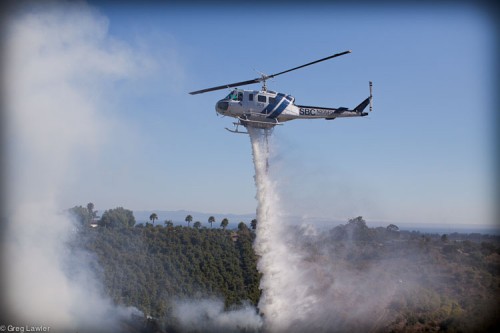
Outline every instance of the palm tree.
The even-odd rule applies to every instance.
[[[257,219],[253,219],[250,224],[251,224],[251,228],[254,230],[256,230],[257,224]]]
[[[212,229],[212,225],[215,221],[215,218],[212,216],[210,216],[208,220],[209,224],[210,223]]]
[[[229,222],[227,218],[224,218],[221,222],[221,226],[223,229],[224,231],[228,225]]]
[[[95,206],[94,205],[92,202],[90,202],[87,204],[88,218],[88,223],[92,223],[93,219],[96,218],[97,214],[97,211],[94,211]]]
[[[152,213],[149,218],[152,222],[154,227],[154,224],[155,220],[159,219],[158,218],[157,214],[156,213]]]
[[[192,222],[193,218],[191,215],[187,215],[185,219],[185,220],[188,224],[188,228],[189,227],[191,222]]]
[[[165,226],[168,227],[173,227],[173,223],[172,220],[165,220],[164,223]]]
[[[193,226],[194,228],[199,229],[201,226],[201,222],[197,221],[196,221]]]
[[[87,205],[87,209],[90,216],[94,215],[93,214],[93,211],[94,207],[95,207],[93,203],[89,202]]]

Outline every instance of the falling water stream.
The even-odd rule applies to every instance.
[[[283,235],[285,230],[284,225],[283,213],[280,207],[280,199],[276,189],[276,184],[272,178],[272,168],[269,167],[270,147],[272,143],[271,130],[252,128],[248,128],[251,141],[255,171],[255,180],[258,200],[257,213],[258,226],[256,232],[255,250],[259,257],[258,270],[262,273],[261,284],[262,294],[259,304],[259,310],[265,319],[265,330],[271,332],[280,332],[290,328],[290,322],[303,320],[307,317],[315,298],[308,294],[306,285],[299,282],[302,278],[301,263],[301,258],[289,245]]]

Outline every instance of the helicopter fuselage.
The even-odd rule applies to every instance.
[[[280,75],[350,53],[352,52],[348,50],[343,52],[338,53],[289,69],[269,75],[261,73],[261,77],[256,78],[249,80],[221,85],[190,92],[189,94],[194,95],[219,90],[230,88],[235,88],[227,96],[216,103],[215,108],[217,113],[225,116],[229,116],[238,119],[234,122],[235,130],[225,129],[235,133],[248,133],[238,131],[238,126],[262,128],[269,129],[284,122],[296,119],[323,119],[330,120],[338,118],[353,117],[361,117],[369,115],[364,110],[369,104],[372,111],[372,81],[369,82],[370,90],[370,95],[357,106],[353,109],[342,107],[335,108],[299,105],[295,104],[295,99],[290,95],[274,92],[267,89],[266,84],[266,80],[274,78]],[[257,83],[263,83],[261,90],[245,90],[237,87]]]
[[[297,119],[316,119],[320,118],[330,120],[340,117],[361,117],[369,114],[363,111],[370,100],[366,100],[355,109],[351,110],[345,107],[333,108],[311,106],[295,105],[295,98],[289,95],[268,90],[252,90],[234,89],[224,98],[218,101],[215,106],[216,112],[222,115],[237,118],[243,125],[264,128],[272,127],[286,121]]]

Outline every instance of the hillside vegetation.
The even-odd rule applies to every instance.
[[[390,299],[384,304],[385,308],[373,330],[383,332],[489,332],[500,327],[500,237],[475,234],[425,234],[418,232],[400,231],[396,225],[390,225],[385,228],[369,228],[360,216],[327,232],[305,238],[303,232],[296,230],[293,238],[309,261],[320,263],[322,267],[330,267],[335,282],[335,267],[338,276],[347,271],[358,282],[363,279],[366,284],[359,287],[365,295],[388,295],[374,289],[391,285]],[[364,305],[360,303],[353,306],[353,311]]]
[[[99,228],[85,230],[85,248],[96,254],[101,267],[100,276],[106,288],[106,292],[119,304],[135,306],[145,313],[154,317],[163,317],[169,312],[169,300],[179,298],[195,298],[220,297],[224,299],[227,306],[240,304],[245,301],[256,305],[260,296],[259,285],[259,275],[256,268],[256,258],[252,248],[253,234],[247,228],[234,233],[228,230],[216,229],[199,229],[184,227],[154,227],[149,224],[144,227],[119,228]]]
[[[373,267],[382,267],[387,276],[398,276],[397,291],[384,310],[380,323],[374,323],[374,332],[483,332],[499,328],[500,282],[500,240],[498,236],[454,234],[443,235],[401,231],[394,224],[383,228],[369,228],[362,218],[358,217],[328,231],[306,236],[301,228],[290,226],[285,237],[289,237],[294,247],[302,252],[305,260],[318,263],[325,267],[346,267],[361,274]],[[77,247],[83,247],[95,255],[96,261],[95,271],[104,286],[106,293],[118,304],[134,306],[159,321],[166,322],[170,320],[173,301],[181,299],[223,298],[226,307],[248,303],[257,306],[260,295],[259,284],[260,276],[257,270],[257,257],[251,247],[256,234],[242,222],[236,231],[223,228],[174,226],[170,222],[163,225],[136,225],[132,215],[121,208],[120,212],[104,212],[98,227],[90,228],[92,214],[85,214],[85,208],[76,207],[71,210],[81,222]]]

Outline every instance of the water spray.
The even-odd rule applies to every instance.
[[[255,169],[255,182],[257,189],[257,198],[258,202],[257,211],[258,226],[256,231],[255,250],[259,257],[258,270],[262,273],[261,284],[262,294],[259,304],[259,309],[265,320],[264,329],[271,332],[280,332],[289,329],[292,322],[296,320],[304,320],[315,300],[307,291],[307,285],[300,283],[303,273],[300,266],[301,258],[286,242],[284,221],[275,182],[272,181],[271,171],[269,167],[271,132],[270,130],[248,127],[248,131],[251,139],[254,165]]]

